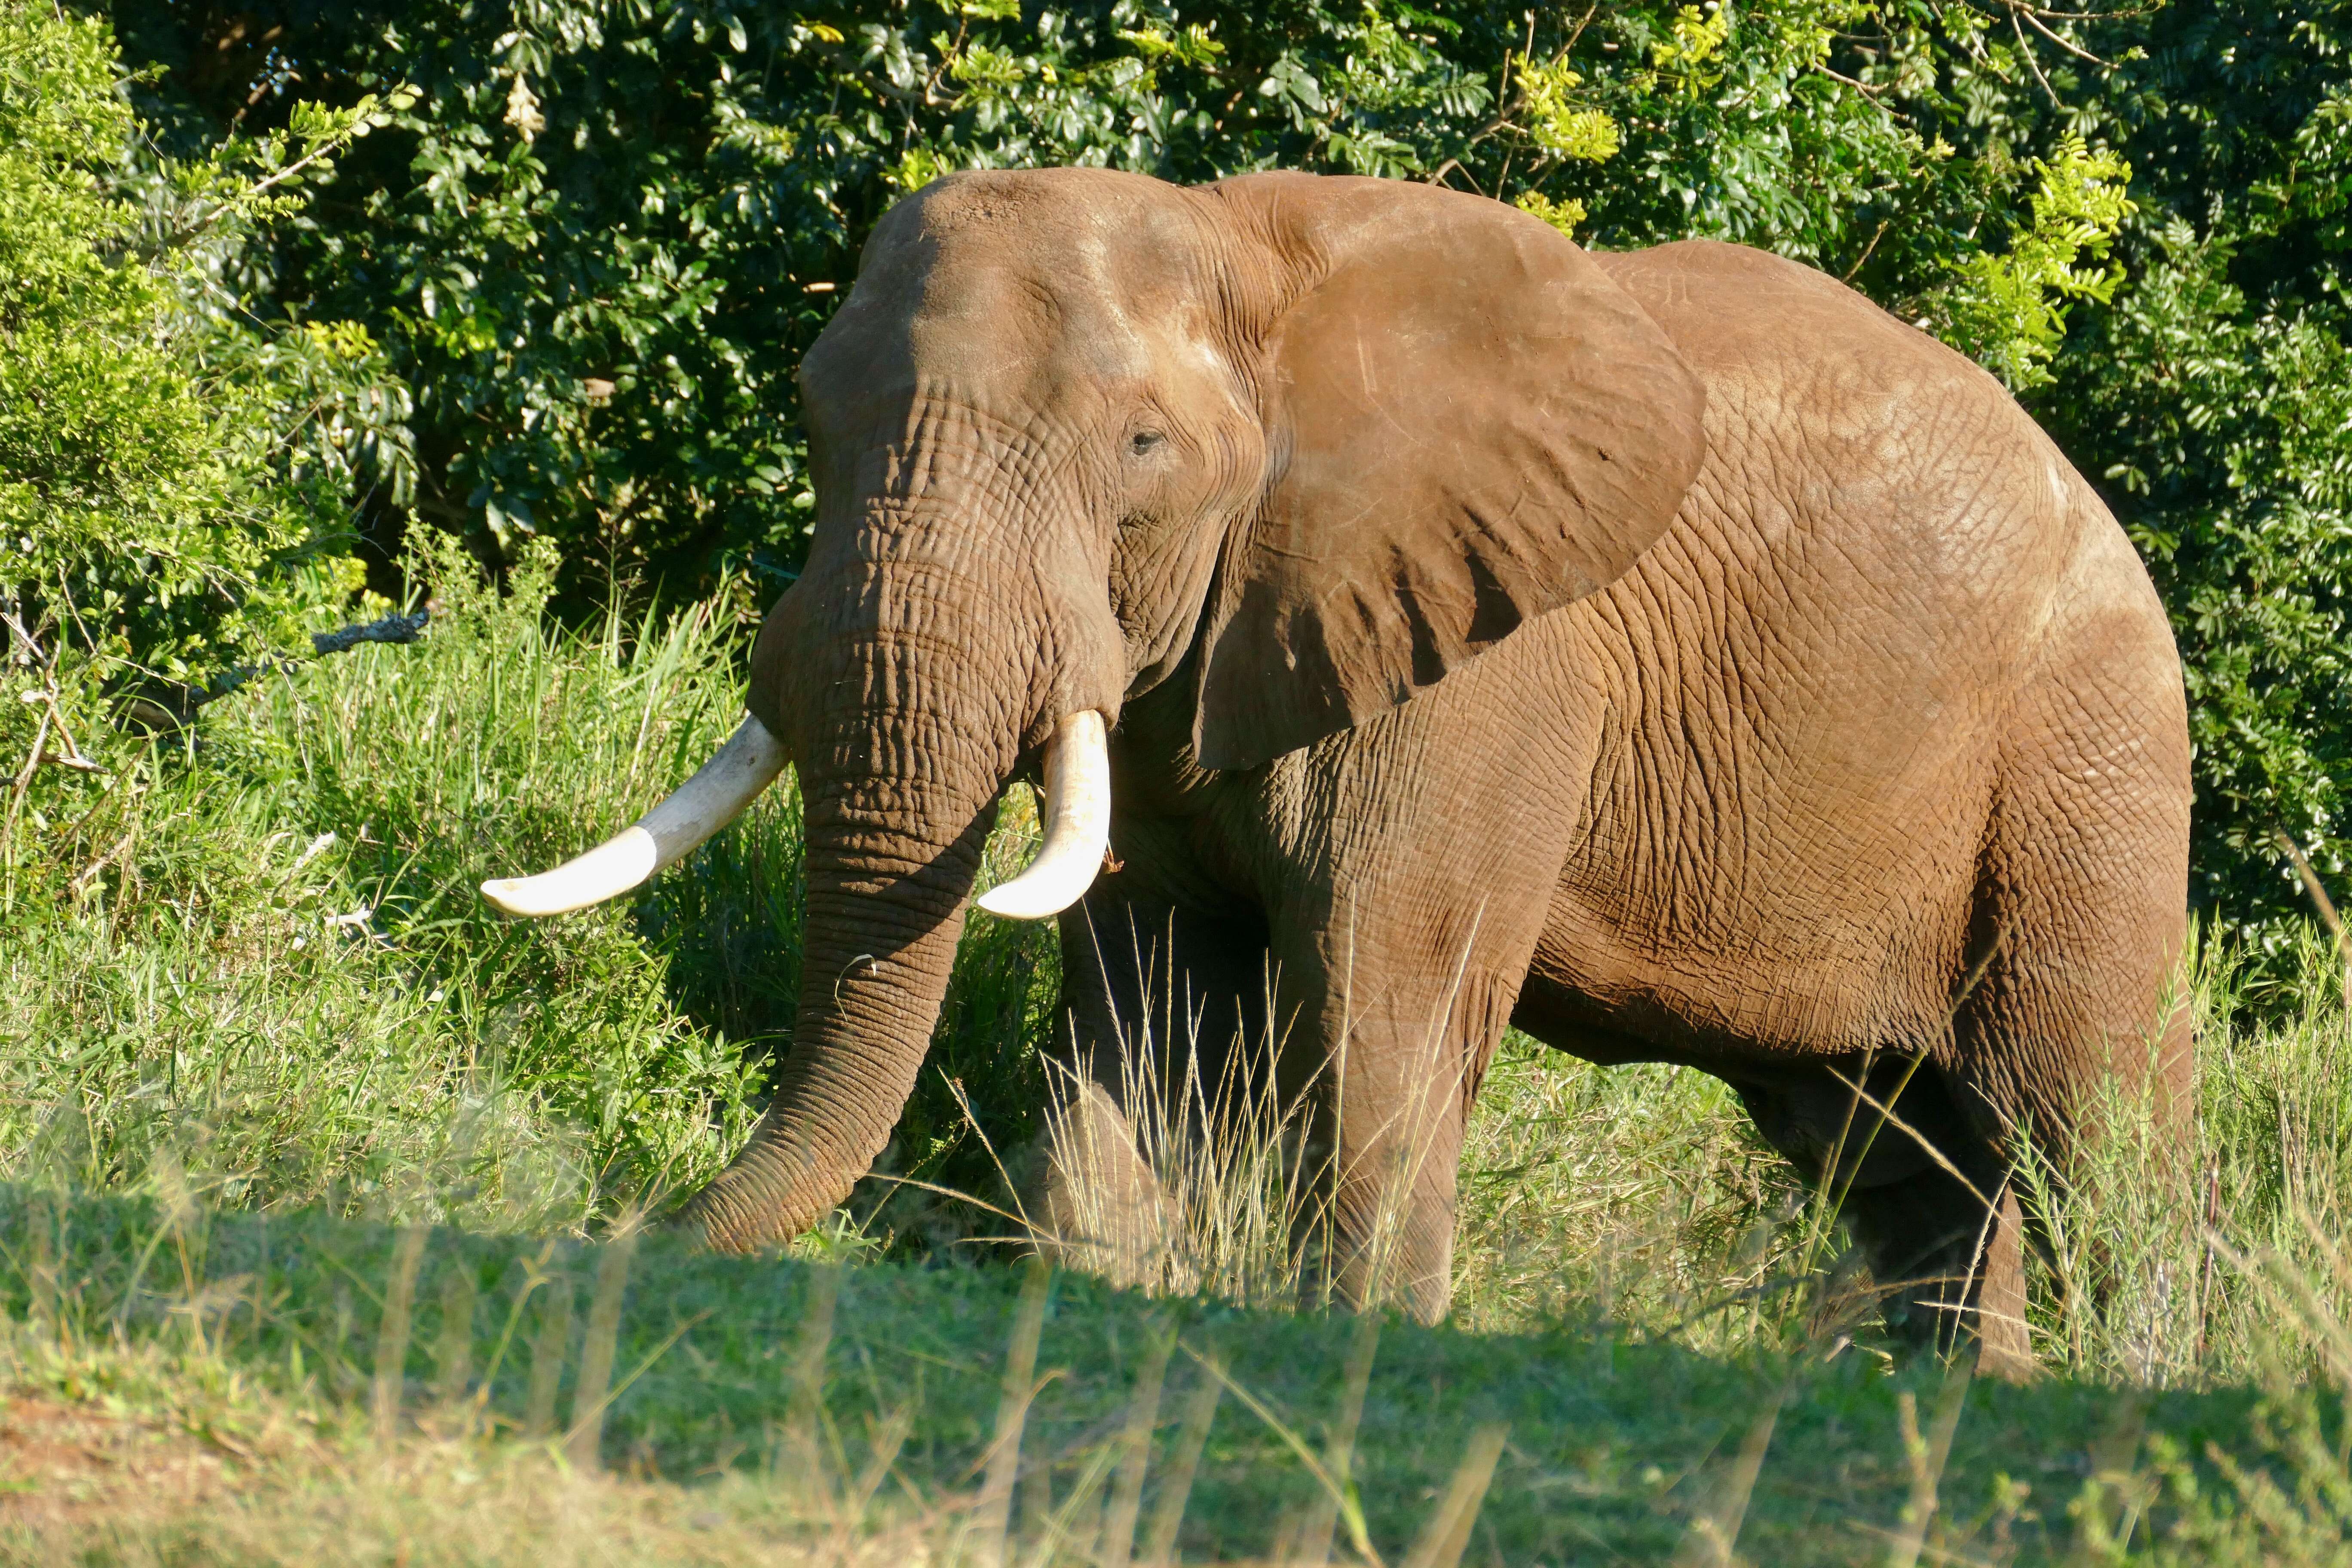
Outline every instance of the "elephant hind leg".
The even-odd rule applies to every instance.
[[[2058,1216],[2035,1211],[2042,1201],[2096,1205],[2100,1152],[2122,1133],[2154,1162],[2129,1178],[2179,1179],[2169,1156],[2192,1149],[2193,1058],[2179,964],[2185,927],[2187,816],[2186,764],[2162,743],[2179,728],[2160,722],[2166,701],[2178,710],[2178,689],[2154,692],[2137,709],[2114,696],[2114,672],[2093,660],[2058,666],[2040,702],[2027,702],[2012,721],[2012,749],[1989,826],[1969,940],[1955,971],[1950,1036],[1932,1054],[1953,1108],[1951,1148],[1980,1151],[1977,1162],[1955,1159],[1986,1197],[1964,1194],[1939,1171],[1946,1191],[1918,1193],[1920,1241],[1981,1231],[1963,1303],[1977,1318],[1989,1368],[2022,1373],[2034,1365],[2022,1317],[2025,1233],[2047,1239]],[[2026,1181],[2021,1166],[2029,1156],[2048,1183]]]
[[[2039,684],[2009,717],[2007,750],[1979,864],[1978,900],[1965,961],[1955,968],[1952,1031],[1937,1058],[1957,1109],[1986,1146],[2000,1150],[2005,1209],[2021,1202],[2026,1224],[2046,1239],[2059,1215],[2034,1212],[2043,1201],[2087,1205],[2063,1227],[2074,1240],[2095,1230],[2101,1171],[2127,1152],[2123,1180],[2179,1184],[2184,1199],[2193,1157],[2194,1057],[2183,967],[2189,795],[2185,725],[2168,630],[2151,598],[2139,611],[2110,605],[2063,631]],[[2040,1182],[2018,1173],[2030,1151]]]
[[[1843,1215],[1869,1260],[1887,1325],[1897,1334],[1946,1354],[1956,1352],[1972,1333],[1979,1346],[1979,1368],[2017,1381],[2032,1375],[2034,1365],[2025,1319],[2022,1215],[2018,1200],[1989,1149],[1973,1159],[1953,1160],[1966,1180],[1937,1163],[1894,1183],[1849,1193]]]
[[[2008,1154],[1962,1107],[1934,1058],[1887,1053],[1872,1061],[1850,1059],[1811,1076],[1738,1089],[1762,1135],[1792,1158],[1810,1182],[1839,1194],[1840,1215],[1868,1263],[1876,1301],[1890,1330],[1901,1338],[1952,1354],[1972,1335],[1981,1343],[1980,1366],[2009,1376],[2024,1376],[2032,1366],[2025,1324],[2021,1215],[2008,1180]]]

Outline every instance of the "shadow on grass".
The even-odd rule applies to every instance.
[[[1087,1560],[1139,1429],[1145,1462],[1125,1518],[1150,1521],[1166,1502],[1188,1412],[1213,1411],[1205,1450],[1180,1503],[1185,1556],[1224,1559],[1278,1547],[1319,1562],[1307,1535],[1334,1529],[1344,1553],[1356,1508],[1366,1544],[1391,1562],[1404,1558],[1483,1441],[1494,1468],[1461,1562],[1720,1560],[1706,1521],[1753,1563],[1879,1562],[1921,1504],[1917,1409],[1937,1406],[1943,1370],[1927,1362],[1892,1376],[1864,1358],[1720,1360],[1587,1326],[1484,1336],[1394,1321],[1249,1311],[1206,1300],[1156,1301],[1073,1275],[1032,1275],[1025,1315],[1023,1269],[834,1266],[709,1255],[658,1231],[617,1246],[366,1225],[310,1214],[239,1215],[138,1200],[0,1187],[0,1308],[35,1331],[68,1341],[184,1345],[282,1392],[402,1425],[420,1420],[562,1444],[574,1461],[680,1481],[744,1471],[804,1483],[812,1468],[847,1478],[886,1458],[887,1507],[963,1507],[986,1491],[1014,1382],[1036,1390],[1013,1430],[1019,1480],[1012,1529],[1033,1546],[1058,1523],[1074,1560]],[[1948,1461],[1927,1480],[1938,1550],[1994,1561],[2055,1561],[2077,1551],[2088,1510],[2145,1508],[2157,1488],[2139,1482],[2143,1434],[2160,1434],[2168,1453],[2250,1452],[2253,1392],[2134,1394],[2053,1379],[2019,1389],[1979,1380],[1956,1409]],[[1035,1338],[1032,1371],[1007,1378],[1024,1315]],[[1139,1419],[1136,1389],[1156,1360],[1166,1388]],[[1193,1396],[1223,1368],[1217,1403]],[[1361,1396],[1351,1445],[1341,1411]]]

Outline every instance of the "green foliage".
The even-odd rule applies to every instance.
[[[1065,9],[996,4],[851,5],[802,13],[543,0],[509,8],[415,0],[352,5],[159,6],[122,0],[111,11],[142,57],[164,64],[152,110],[197,145],[239,117],[272,116],[278,69],[338,100],[413,81],[417,100],[352,153],[306,223],[281,241],[275,295],[316,316],[362,320],[419,395],[419,515],[495,552],[536,531],[562,545],[572,607],[584,613],[614,571],[697,593],[745,560],[776,584],[795,569],[808,515],[792,373],[850,280],[866,231],[896,197],[953,168],[1107,163],[1191,181],[1276,165],[1428,178],[1587,209],[1600,242],[1619,245],[1706,232],[1847,268],[1867,250],[1886,278],[1916,293],[1944,281],[1987,189],[1960,177],[1878,99],[1936,46],[1927,22],[1838,0],[1784,0],[1735,12],[1634,3],[1579,16],[1341,0],[1280,0],[1273,6],[1103,0]],[[1877,38],[1891,54],[1824,68],[1846,37]],[[380,505],[368,524],[387,549],[404,515]]]
[[[2340,260],[2352,220],[2352,86],[2339,47],[2342,5],[2292,14],[2241,5],[1998,16],[1934,0],[1773,0],[1698,6],[1645,0],[1526,13],[1397,0],[1097,0],[1061,9],[995,0],[850,1],[793,14],[638,0],[375,0],[351,5],[112,4],[134,56],[162,68],[139,101],[184,156],[293,119],[287,83],[348,108],[376,95],[375,124],[236,279],[257,310],[357,324],[418,397],[415,516],[500,558],[535,533],[559,544],[566,613],[592,615],[614,578],[690,597],[747,563],[771,590],[795,573],[809,516],[793,371],[851,280],[862,239],[892,200],[951,169],[1063,163],[1139,168],[1184,181],[1276,165],[1433,179],[1500,196],[1604,247],[1701,235],[1763,246],[1824,268],[1974,354],[2030,399],[2149,554],[2181,637],[2198,721],[2199,902],[2261,925],[2300,899],[2268,846],[2284,825],[2339,872],[2352,746],[2340,612],[2345,486]],[[382,586],[411,510],[382,482],[362,511]]]
[[[1548,223],[1563,234],[1573,237],[1578,225],[1583,222],[1587,215],[1583,204],[1571,197],[1554,201],[1538,191],[1525,191],[1514,198],[1514,205]]]
[[[0,1167],[98,1185],[148,1180],[164,1162],[220,1201],[268,1208],[314,1203],[386,1216],[447,1216],[486,1226],[575,1226],[613,1197],[708,1176],[745,1131],[758,1060],[682,1016],[665,987],[666,956],[614,910],[546,926],[501,922],[472,893],[474,883],[526,858],[570,853],[580,832],[634,816],[643,796],[729,726],[737,696],[711,615],[572,639],[541,626],[548,580],[543,552],[519,569],[509,598],[482,591],[470,563],[446,562],[437,578],[445,611],[418,647],[368,647],[251,684],[207,709],[201,751],[186,736],[112,742],[102,774],[49,773],[9,839],[15,868],[0,904],[0,1045],[17,1088],[0,1117]],[[734,854],[753,857],[782,830],[782,802],[764,806],[735,834]]]
[[[1615,155],[1622,146],[1622,131],[1605,111],[1579,102],[1574,95],[1584,84],[1583,76],[1569,67],[1565,55],[1549,62],[1522,64],[1517,73],[1517,85],[1523,100],[1528,140],[1541,153],[1564,160],[1602,162]]]
[[[2352,576],[2352,320],[2345,300],[2346,203],[2352,170],[2345,107],[2352,89],[2352,9],[2342,3],[2278,9],[2231,2],[2103,23],[2083,36],[2091,51],[2115,63],[2074,87],[2079,121],[2132,166],[2133,206],[2112,252],[2126,279],[2108,298],[2081,300],[2032,406],[2084,472],[2099,482],[2147,560],[2169,608],[2186,667],[2199,784],[2193,896],[2284,960],[2283,912],[2307,905],[2274,840],[2284,829],[2331,879],[2352,868],[2344,838],[2352,831],[2352,623],[2346,617]]]
[[[2110,301],[2125,273],[2119,265],[2078,266],[2084,256],[2104,261],[2119,228],[2134,209],[2124,191],[2130,176],[2129,165],[2112,153],[2091,153],[2079,135],[2068,134],[2050,159],[2034,161],[2037,185],[2031,196],[2031,219],[2019,226],[2005,253],[1979,253],[1962,264],[1958,279],[1931,299],[1940,334],[1992,371],[2014,392],[2047,385],[2054,380],[2047,367],[2063,338],[2068,300]]]
[[[0,611],[8,614],[15,673],[0,680],[10,698],[35,667],[51,696],[63,679],[116,680],[131,670],[195,678],[292,637],[307,601],[351,584],[331,569],[343,502],[356,482],[402,481],[400,418],[405,404],[364,328],[346,321],[261,328],[246,320],[231,278],[260,225],[297,210],[296,184],[331,173],[333,156],[371,126],[380,106],[367,98],[343,110],[302,109],[287,129],[176,161],[145,153],[105,25],[61,14],[45,0],[0,3]],[[33,720],[12,700],[0,735],[21,742]]]
[[[700,761],[740,719],[734,650],[747,614],[740,593],[672,617],[628,622],[615,609],[583,633],[562,632],[545,615],[554,560],[544,542],[527,548],[500,595],[450,543],[424,570],[440,609],[418,645],[367,647],[285,668],[207,707],[202,738],[91,735],[103,772],[43,771],[8,829],[0,892],[0,1049],[16,1086],[0,1113],[0,1175],[44,1174],[91,1186],[143,1183],[167,1164],[218,1201],[270,1209],[313,1203],[383,1217],[436,1216],[486,1228],[575,1228],[616,1205],[689,1188],[711,1175],[745,1138],[771,1052],[787,1047],[798,985],[800,846],[796,796],[773,790],[728,833],[628,904],[541,923],[499,919],[473,892],[481,879],[561,859],[625,823]],[[1043,1097],[1029,1045],[1043,1036],[1057,980],[1049,931],[982,920],[968,936],[929,1068],[887,1163],[895,1173],[995,1196],[998,1177],[964,1105],[1003,1147],[1029,1141]],[[969,1205],[944,1207],[877,1179],[855,1206],[877,1235],[940,1241],[998,1226]],[[1008,876],[1034,847],[1034,813],[1015,809],[989,853],[989,877]]]

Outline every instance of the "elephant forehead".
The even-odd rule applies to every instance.
[[[909,357],[927,374],[982,389],[1045,395],[1074,379],[1109,380],[1139,377],[1148,372],[1152,355],[1146,327],[1153,313],[1130,306],[1108,240],[1088,232],[1048,247],[951,248],[929,270],[907,322]]]
[[[898,368],[987,395],[1036,398],[1067,384],[1150,377],[1172,345],[1196,336],[1205,300],[1200,216],[1178,188],[1148,178],[1078,169],[950,176],[896,208],[874,237],[850,299],[809,358],[813,376],[841,371],[867,376]]]

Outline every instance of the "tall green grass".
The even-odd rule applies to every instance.
[[[0,1382],[65,1399],[129,1399],[193,1430],[285,1421],[329,1444],[330,1490],[114,1536],[39,1535],[129,1561],[293,1561],[353,1518],[427,1561],[506,1560],[588,1507],[653,1560],[751,1561],[754,1525],[825,1554],[965,1550],[997,1520],[1025,1562],[1099,1562],[1114,1514],[1143,1542],[1172,1490],[1186,1554],[1352,1552],[1464,1549],[1462,1561],[2352,1562],[2352,1486],[2336,1402],[2352,1384],[2352,1089],[2340,969],[2316,932],[2299,950],[2300,987],[2250,1000],[2239,954],[2207,948],[2184,971],[2201,1048],[2194,1140],[2158,1145],[2137,1106],[2108,1107],[2117,1135],[2073,1188],[2028,1171],[2050,1234],[2034,1279],[2033,1332],[2051,1381],[2025,1392],[1967,1387],[1881,1339],[1829,1205],[1760,1143],[1725,1087],[1685,1069],[1591,1068],[1513,1036],[1486,1082],[1464,1154],[1452,1328],[1364,1327],[1313,1310],[1312,1255],[1292,1247],[1313,1203],[1283,1107],[1217,1162],[1156,1140],[1171,1202],[1158,1300],[1062,1277],[1029,1309],[1012,1270],[983,1267],[1011,1197],[1001,1173],[1055,1112],[1040,1059],[1059,973],[1050,930],[975,919],[921,1082],[882,1165],[813,1254],[874,1264],[828,1278],[798,1263],[695,1258],[659,1236],[604,1249],[582,1241],[708,1177],[746,1134],[797,995],[799,820],[789,784],[631,901],[545,923],[501,921],[473,892],[480,878],[551,863],[620,826],[697,764],[736,722],[751,606],[726,597],[677,617],[551,627],[541,562],[494,594],[446,560],[428,636],[273,671],[161,739],[82,724],[101,775],[36,770],[0,843]],[[532,1443],[656,1479],[723,1475],[698,1504],[561,1491]],[[404,1507],[466,1515],[450,1478],[488,1466],[541,1531],[426,1530]],[[1432,1522],[1480,1452],[1494,1479],[1460,1541]],[[343,1455],[387,1440],[439,1454],[358,1488]],[[989,854],[992,879],[1025,859],[1034,819],[1016,789]],[[1194,1480],[1184,1456],[1200,1409],[1213,1415]],[[836,1279],[841,1307],[814,1313],[815,1279]]]
[[[2032,1335],[2043,1365],[2068,1374],[2146,1386],[2212,1386],[2278,1373],[2352,1372],[2352,1348],[2333,1326],[2352,1320],[2352,1035],[2334,944],[2312,929],[2296,951],[2293,1010],[2259,1014],[2241,992],[2254,965],[2228,946],[2202,945],[2187,957],[2182,980],[2199,1045],[2196,1126],[2185,1138],[2157,1127],[2145,1104],[2111,1093],[2097,1118],[2113,1131],[2069,1183],[2029,1148],[2020,1190],[2045,1226],[2029,1262]],[[1836,1230],[1831,1196],[1809,1188],[1759,1138],[1727,1088],[1687,1068],[1594,1068],[1515,1037],[1502,1051],[1474,1119],[1464,1160],[1456,1279],[1464,1320],[1502,1329],[1586,1313],[1717,1352],[1802,1341],[1833,1320],[1853,1330],[1860,1354],[1892,1353],[1869,1333],[1868,1279]]]
[[[439,615],[416,646],[371,647],[270,674],[206,709],[197,728],[155,740],[91,730],[103,775],[37,772],[0,864],[0,1052],[9,1080],[0,1106],[0,1174],[136,1189],[166,1167],[218,1203],[270,1209],[310,1204],[384,1218],[448,1219],[475,1227],[578,1230],[620,1204],[648,1202],[709,1178],[747,1132],[772,1054],[787,1044],[797,978],[798,805],[789,784],[766,795],[730,833],[633,900],[543,923],[502,921],[475,895],[482,878],[554,863],[623,826],[705,758],[739,720],[746,608],[730,599],[655,623],[609,617],[583,634],[548,624],[549,562],[531,557],[498,595],[457,558],[438,562]],[[944,1077],[961,1077],[978,1109],[1020,1137],[1032,1102],[1027,1051],[1055,984],[1051,943],[1034,932],[980,922],[927,1079],[889,1160],[910,1173],[954,1178],[969,1131]],[[995,858],[1020,854],[1014,822]],[[869,1219],[891,1189],[864,1194]]]
[[[217,1205],[574,1235],[706,1180],[745,1135],[775,1052],[787,1047],[798,982],[799,821],[789,780],[690,860],[621,904],[541,923],[500,920],[474,893],[480,878],[554,863],[624,824],[696,765],[736,723],[751,605],[729,596],[664,620],[610,616],[583,631],[547,622],[548,563],[530,559],[499,594],[454,557],[433,564],[441,613],[415,647],[371,647],[273,672],[207,709],[195,729],[156,739],[91,730],[104,775],[37,772],[0,860],[1,1178],[136,1192],[174,1184]],[[1715,1354],[1804,1342],[1831,1321],[1855,1356],[1892,1353],[1871,1335],[1865,1288],[1824,1204],[1758,1140],[1726,1088],[1687,1069],[1590,1068],[1513,1036],[1486,1080],[1464,1155],[1455,1289],[1457,1321],[1492,1331],[1588,1318]],[[2034,1295],[2037,1343],[2053,1368],[2141,1383],[2195,1386],[2329,1354],[2305,1295],[2343,1318],[2345,1268],[2334,1247],[2352,1203],[2352,1084],[2336,959],[2314,932],[2292,1008],[2250,1006],[2238,954],[2203,950],[2186,971],[2201,1048],[2196,1147],[2149,1149],[2130,1106],[2113,1108],[2119,1136],[2081,1189],[2040,1193],[2053,1223]],[[1042,1131],[1054,1100],[1039,1061],[1059,972],[1051,930],[975,918],[920,1085],[882,1163],[831,1238],[835,1250],[976,1260],[1012,1205],[1000,1169]],[[1280,1108],[1266,1108],[1262,1149],[1180,1177],[1174,1283],[1264,1302],[1296,1294],[1298,1200]],[[1022,862],[1034,831],[1024,791],[1014,791],[989,858],[992,879]]]

